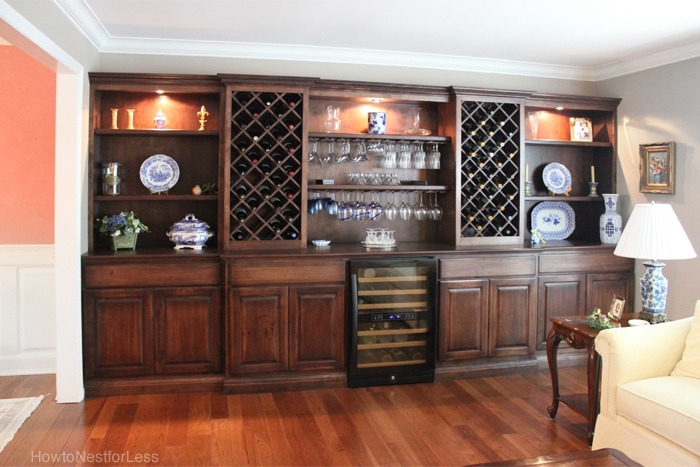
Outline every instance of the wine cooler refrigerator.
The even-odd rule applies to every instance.
[[[352,260],[350,264],[353,310],[351,314],[351,327],[348,379],[348,386],[354,387],[384,385],[433,381],[435,374],[436,283],[436,258],[411,258],[407,259],[382,259]]]

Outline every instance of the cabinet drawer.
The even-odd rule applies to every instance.
[[[258,262],[254,260],[244,261],[236,261],[229,262],[228,269],[229,285],[248,285],[297,284],[334,283],[345,283],[345,261],[311,261],[307,262],[288,260]]]
[[[539,274],[562,273],[612,272],[629,272],[633,270],[634,260],[630,258],[619,257],[614,255],[612,250],[607,251],[562,253],[552,254],[542,254],[539,258]]]
[[[536,259],[533,255],[509,256],[494,255],[492,256],[482,256],[454,259],[442,259],[440,262],[440,279],[452,279],[482,277],[503,276],[516,276],[520,275],[532,276],[536,274]]]
[[[83,266],[83,283],[85,288],[123,287],[144,287],[165,286],[169,287],[189,285],[195,286],[204,285],[210,285],[215,286],[220,284],[220,270],[219,263],[208,263],[185,262],[181,263],[161,263],[157,264],[127,263],[100,265],[92,264]]]

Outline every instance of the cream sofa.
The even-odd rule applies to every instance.
[[[694,317],[648,326],[618,328],[601,331],[595,341],[595,349],[602,356],[600,412],[596,423],[592,449],[616,448],[644,466],[700,465],[700,300],[696,304]]]

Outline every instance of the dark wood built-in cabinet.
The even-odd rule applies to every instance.
[[[551,95],[531,92],[228,74],[213,76],[92,73],[88,170],[88,225],[110,214],[132,211],[151,231],[139,235],[136,250],[114,250],[92,227],[83,261],[83,335],[85,384],[88,395],[160,391],[218,390],[239,392],[347,385],[349,314],[348,261],[357,258],[434,256],[438,261],[437,378],[526,370],[537,366],[551,316],[586,314],[594,307],[607,308],[614,293],[633,301],[632,260],[615,257],[610,246],[599,244],[598,220],[604,209],[601,196],[587,196],[593,166],[599,194],[616,192],[616,110],[619,99]],[[440,220],[342,220],[314,207],[318,198],[348,201],[439,204],[443,211]],[[531,246],[531,211],[542,201],[565,201],[575,213],[575,228],[569,238]],[[388,145],[437,145],[441,168],[384,168],[381,147]],[[170,156],[179,166],[179,179],[166,193],[152,194],[140,181],[140,167],[148,157],[159,154]],[[203,250],[175,249],[165,232],[190,213],[208,224],[214,234]],[[359,162],[321,164],[307,159],[312,146],[324,153],[346,141],[368,156]],[[551,162],[563,163],[571,172],[572,186],[568,195],[551,196],[542,182],[542,169]],[[394,230],[399,245],[389,251],[362,247],[368,227]],[[120,163],[121,194],[102,193],[102,164]],[[591,119],[592,141],[570,141],[570,117]],[[387,112],[387,134],[367,134],[367,111]],[[328,133],[325,125],[329,107],[339,107],[340,132]],[[368,185],[354,183],[355,173],[381,175]],[[423,134],[405,131],[413,126],[418,108]],[[156,128],[155,118],[159,111],[166,117],[165,128]],[[313,239],[331,239],[329,247],[311,246]],[[525,180],[533,181],[532,192],[525,193]],[[394,172],[402,184],[388,182]],[[195,184],[208,189],[197,195]]]

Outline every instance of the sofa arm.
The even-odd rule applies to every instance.
[[[647,326],[616,328],[601,331],[595,339],[595,348],[602,358],[600,413],[615,418],[617,410],[615,398],[618,386],[628,382],[660,376],[668,376],[682,356],[687,336],[693,317]]]

